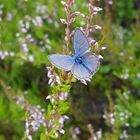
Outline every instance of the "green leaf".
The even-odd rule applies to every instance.
[[[62,102],[59,107],[59,110],[58,111],[62,114],[66,113],[66,112],[69,108],[69,103],[67,102]]]
[[[54,139],[56,139],[55,133],[53,129],[48,135],[50,135],[48,136]]]
[[[46,135],[43,133],[41,133],[40,138],[40,140],[46,140]]]

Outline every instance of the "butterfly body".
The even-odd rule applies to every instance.
[[[83,57],[81,56],[76,56],[74,60],[75,60],[75,63],[80,64],[84,63],[83,62]]]
[[[74,38],[74,49],[75,53],[74,56],[65,55],[57,54],[49,55],[48,57],[51,63],[56,66],[56,67],[61,69],[65,71],[71,71],[71,72],[77,79],[81,80],[85,80],[91,78],[93,74],[97,71],[100,63],[99,60],[96,55],[92,54],[89,50],[90,47],[88,41],[86,37],[80,29],[78,29],[75,31]]]

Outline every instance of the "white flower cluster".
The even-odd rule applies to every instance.
[[[6,15],[7,22],[8,21],[12,21],[14,16],[12,12],[8,12]]]
[[[56,117],[55,115],[54,115],[56,111],[54,110],[52,110],[51,113],[51,118],[48,123],[48,127],[52,129],[53,129],[54,132],[56,137],[58,138],[59,134],[59,133],[64,134],[65,134],[65,130],[63,129],[65,120],[69,119],[69,117],[65,115],[64,116],[60,116],[62,115]],[[56,118],[58,120],[56,123]]]
[[[69,119],[69,117],[65,115],[64,116],[60,116],[59,120],[60,126],[59,131],[61,134],[65,134],[65,130],[63,129],[64,125],[64,121],[67,119]]]
[[[53,21],[47,12],[48,9],[47,6],[40,3],[35,3],[36,6],[35,11],[35,16],[31,16],[30,14],[26,14],[23,18],[18,21],[18,26],[19,30],[15,35],[18,40],[20,48],[24,52],[22,56],[21,54],[21,59],[23,59],[30,62],[34,62],[35,57],[34,56],[30,51],[30,47],[29,47],[31,43],[37,45],[37,46],[40,45],[42,51],[45,52],[47,48],[48,49],[51,49],[51,46],[49,44],[48,34],[44,34],[44,37],[40,40],[34,36],[33,36],[31,32],[37,27],[42,29],[44,22],[48,22],[49,25],[50,21],[51,21],[51,24],[57,24],[53,22],[52,21]],[[29,54],[30,52],[30,56]]]
[[[2,20],[3,11],[4,5],[2,4],[0,4],[0,23]]]
[[[50,132],[47,132],[48,130],[52,130],[52,128],[54,132],[56,137],[60,136],[59,135],[59,133],[64,134],[65,132],[64,128],[63,130],[65,120],[69,119],[69,117],[65,115],[61,116],[63,115],[58,114],[56,115],[57,110],[55,109],[51,110],[49,120],[46,119],[43,114],[45,111],[45,109],[41,108],[39,105],[35,106],[30,105],[25,99],[23,96],[14,96],[14,98],[13,98],[20,107],[26,110],[28,114],[27,113],[25,125],[26,131],[26,136],[28,140],[32,140],[33,139],[32,137],[32,133],[38,131],[38,130],[41,125],[45,128],[47,128],[47,129],[46,134],[46,135]],[[66,94],[68,93],[64,93],[63,98],[64,99],[65,99],[67,95]]]
[[[128,119],[129,115],[129,112],[127,111],[123,112],[120,112],[119,116],[120,114],[120,120]]]
[[[126,130],[124,130],[120,137],[120,140],[128,139],[128,134]]]
[[[113,113],[107,114],[107,113],[103,115],[103,118],[108,121],[111,125],[114,125],[116,121],[115,118],[116,112],[111,112]],[[119,118],[121,122],[122,121],[129,118],[131,115],[131,113],[126,110],[124,112],[120,112],[119,114]]]
[[[58,99],[61,100],[66,100],[68,96],[68,93],[66,92],[60,92],[59,94],[55,94],[49,95],[45,98],[48,99],[50,99],[51,103],[53,104],[53,103],[58,101]]]
[[[139,80],[140,78],[140,74],[139,72],[136,76]]]
[[[59,135],[59,133],[64,134],[65,132],[64,128],[63,130],[65,120],[68,119],[69,119],[69,117],[65,115],[63,116],[61,115],[54,109],[52,109],[50,115],[51,113],[51,117],[49,118],[51,118],[48,123],[48,127],[51,127],[55,133],[55,136],[58,137]],[[49,95],[45,98],[48,100],[48,99],[50,100],[52,104],[57,103],[60,101],[62,101],[67,100],[68,94],[67,92],[59,92],[61,93],[51,94],[53,95]],[[56,112],[58,113],[57,115],[56,115],[55,111]],[[56,123],[56,119],[58,120]]]
[[[36,132],[39,128],[41,124],[45,127],[47,126],[47,121],[45,117],[43,116],[43,112],[46,110],[42,109],[41,108],[39,105],[37,107],[33,107],[28,109],[28,114],[26,118],[25,129],[26,127],[26,135],[28,139],[28,140],[32,140],[31,132],[32,134],[32,132]]]
[[[49,79],[48,84],[52,86],[56,83],[59,84],[61,84],[60,77],[58,76],[59,75],[55,73],[51,67],[47,67],[48,73],[47,75]]]
[[[120,114],[116,114],[116,112],[113,112],[109,114],[105,113],[103,116],[104,119],[109,123],[110,123],[111,126],[115,126],[115,122],[118,121],[123,122],[124,120],[125,124],[122,125],[125,127],[125,128],[122,132],[122,133],[119,138],[120,138],[120,140],[128,139],[127,129],[125,129],[131,126],[130,125],[127,121],[129,117],[130,118],[132,115],[132,113],[126,110],[123,112],[118,113]],[[118,119],[120,120],[115,120],[116,115],[117,116],[120,117]],[[115,107],[116,108],[118,108],[117,104]]]
[[[128,100],[129,98],[129,96],[131,92],[130,90],[123,92],[123,96],[126,97],[124,98]]]
[[[129,69],[126,69],[124,73],[120,75],[120,78],[125,79],[125,80],[129,78]]]
[[[106,4],[111,5],[113,4],[113,1],[111,0],[104,0]]]
[[[102,131],[98,131],[94,134],[93,139],[94,140],[100,140],[102,137]]]
[[[103,118],[108,121],[111,125],[114,125],[115,123],[115,118],[116,112],[111,112],[113,113],[107,114],[107,113],[103,115]]]
[[[31,106],[25,99],[24,97],[20,96],[14,96],[14,99],[19,106],[20,104],[20,107],[26,110],[28,114],[27,113],[25,126],[26,132],[26,136],[28,140],[32,140],[31,132],[32,134],[32,132],[36,132],[39,129],[40,125],[44,125],[42,126],[47,127],[48,121],[43,115],[43,114],[45,111],[45,109],[41,108],[40,105],[35,106]]]
[[[80,128],[78,127],[74,127],[76,128],[71,128],[70,131],[72,138],[73,139],[77,139],[77,136],[81,134]]]
[[[35,26],[42,27],[43,25],[43,21],[41,16],[36,16],[33,20],[32,18],[32,22]]]
[[[1,60],[5,59],[5,57],[11,56],[11,57],[15,55],[15,53],[13,52],[4,51],[0,51],[0,59],[3,59]]]
[[[43,5],[39,3],[37,3],[36,9],[36,13],[39,14],[41,14],[44,19],[48,10],[47,6],[45,5]]]

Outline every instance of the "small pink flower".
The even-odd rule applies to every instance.
[[[102,55],[98,55],[99,60],[100,59],[103,59],[103,56]]]
[[[65,130],[62,129],[58,131],[62,134],[65,134]]]
[[[98,12],[102,10],[102,8],[94,6],[93,9],[95,12]]]
[[[107,47],[103,46],[102,45],[101,50],[105,50],[106,48]]]
[[[81,132],[79,128],[77,126],[75,129],[76,134],[78,134],[78,136]]]
[[[67,3],[65,1],[61,1],[61,4],[64,5]]]
[[[68,24],[66,20],[67,19],[62,19],[61,17],[60,21],[64,24]]]
[[[98,25],[94,25],[94,28],[97,30],[101,30],[102,28],[102,27]]]

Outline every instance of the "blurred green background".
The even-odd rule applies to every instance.
[[[88,84],[87,86],[77,81],[76,83],[72,83],[68,101],[70,104],[69,109],[66,113],[71,119],[66,120],[64,129],[67,132],[56,139],[65,140],[95,140],[94,137],[100,140],[140,140],[140,0],[103,0],[95,4],[104,9],[95,18],[93,22],[102,26],[102,30],[97,32],[93,35],[96,40],[103,40],[102,45],[108,48],[100,53],[105,58],[101,61],[101,65],[99,70]],[[45,99],[51,88],[48,84],[47,70],[46,67],[50,64],[47,58],[48,54],[61,53],[65,32],[65,26],[60,22],[60,18],[65,18],[65,12],[60,0],[0,0],[0,140],[20,140],[24,137],[25,131],[25,127],[26,111],[16,104],[15,100],[13,100],[12,95],[24,96],[29,103],[34,106],[39,105],[47,111],[49,102]],[[86,14],[88,11],[86,4],[89,1],[83,0],[76,0],[73,10],[82,12]],[[85,27],[85,24],[81,18],[77,18],[76,22],[73,23],[73,29],[81,26]],[[40,139],[40,132],[36,132],[33,139],[36,140]],[[102,131],[102,137],[98,136],[98,131]],[[76,132],[76,127],[80,132]]]

